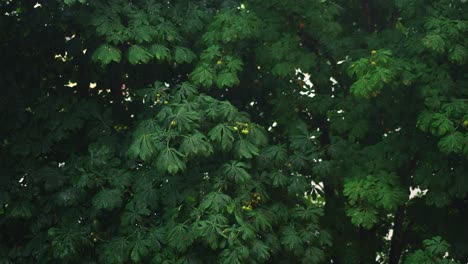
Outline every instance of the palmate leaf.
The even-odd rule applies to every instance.
[[[228,179],[233,180],[237,183],[244,183],[252,178],[251,177],[250,174],[245,170],[249,167],[245,163],[237,161],[229,161],[231,162],[225,164],[221,167],[222,175],[225,175]]]
[[[367,185],[366,181],[362,179],[353,178],[346,181],[345,180],[344,188],[343,192],[346,197],[347,195],[349,203],[352,205],[356,204],[361,198],[365,197],[365,195],[367,191]]]
[[[198,237],[202,237],[208,244],[212,249],[217,249],[220,245],[219,240],[218,242],[219,234],[222,233],[221,229],[215,224],[209,221],[200,221],[193,224],[196,226],[195,229]]]
[[[318,223],[320,216],[323,216],[323,209],[319,207],[314,207],[310,205],[308,206],[303,206],[295,208],[294,212],[294,216],[299,218],[302,220],[312,223]]]
[[[228,101],[221,101],[217,102],[215,109],[212,109],[216,111],[216,117],[222,118],[226,120],[227,121],[233,121],[238,114],[238,109],[234,106]]]
[[[155,44],[151,46],[150,45],[149,51],[157,60],[161,61],[166,60],[170,60],[171,58],[170,51],[166,46],[159,44]]]
[[[209,131],[208,135],[210,139],[210,140],[216,142],[220,144],[222,150],[229,150],[232,146],[234,139],[232,128],[225,124],[220,124],[218,125]]]
[[[421,263],[434,264],[456,264],[461,262],[453,260],[449,254],[449,244],[445,241],[439,236],[437,236],[430,239],[423,240],[424,249],[419,249],[414,252],[409,254],[405,259],[404,264],[417,264]]]
[[[129,34],[138,44],[151,42],[156,33],[153,27],[152,26],[144,25],[139,25],[137,26],[131,30],[128,31]]]
[[[226,59],[226,67],[229,71],[234,73],[238,71],[241,71],[243,66],[243,62],[240,59],[231,57],[232,56],[227,56]]]
[[[175,25],[171,22],[168,20],[164,21],[166,22],[160,23],[156,26],[156,29],[160,38],[169,42],[173,42],[179,40],[180,36]]]
[[[288,177],[286,177],[284,173],[279,171],[274,171],[276,172],[272,172],[268,175],[271,180],[274,187],[283,187],[287,185],[288,183]]]
[[[199,84],[205,87],[211,87],[216,77],[215,72],[208,64],[202,64],[198,65],[190,75],[190,79],[196,84]]]
[[[175,100],[178,102],[183,101],[181,100],[187,99],[192,96],[196,95],[198,93],[197,88],[196,86],[188,82],[184,82],[178,86],[176,91],[174,95]]]
[[[196,56],[190,49],[183,47],[176,46],[174,50],[174,60],[178,63],[191,63],[196,57]]]
[[[430,130],[432,134],[439,136],[445,135],[445,134],[454,130],[454,125],[453,123],[446,115],[438,113],[434,113],[436,114],[433,114],[432,119]]]
[[[468,138],[464,137],[464,136],[461,132],[457,131],[453,133],[445,136],[439,141],[438,146],[441,151],[445,153],[461,153],[466,145],[468,145]]]
[[[115,189],[103,189],[94,196],[92,202],[93,206],[98,209],[112,209],[117,207],[121,205],[122,201],[122,194],[121,190]]]
[[[156,149],[157,137],[153,134],[141,134],[133,141],[128,150],[128,155],[132,158],[140,157],[142,160],[147,161],[152,157]]]
[[[428,132],[431,125],[433,114],[432,112],[424,111],[419,114],[417,122],[417,127],[421,129],[423,131]]]
[[[182,142],[179,151],[187,156],[187,157],[199,155],[205,156],[209,156],[214,153],[213,152],[213,148],[204,135],[200,133],[196,133],[186,137]]]
[[[305,123],[301,122],[296,127],[294,131],[291,135],[290,137],[291,147],[297,150],[300,150],[304,152],[308,152],[312,151],[316,149],[319,133],[317,132],[313,132],[311,133],[309,132]]]
[[[218,74],[216,79],[216,83],[219,88],[228,87],[232,87],[236,85],[240,82],[236,74],[232,72],[226,72],[226,71],[219,74]]]
[[[133,245],[130,255],[132,261],[137,263],[141,261],[149,252],[151,247],[152,247],[151,241],[147,239],[137,238],[139,239],[136,239]]]
[[[316,247],[308,247],[305,251],[303,263],[306,264],[307,262],[307,264],[311,263],[312,264],[319,263],[323,263],[323,262],[325,258],[325,252],[322,250]]]
[[[351,217],[351,221],[354,225],[363,227],[366,229],[370,229],[377,223],[378,219],[377,214],[378,216],[377,211],[371,208],[364,208],[358,207],[360,208],[349,208],[346,210],[346,214],[350,217]]]
[[[450,55],[449,57],[450,61],[460,64],[461,64],[465,63],[468,59],[468,50],[463,46],[458,44],[456,45],[450,49]]]
[[[271,250],[266,244],[259,240],[254,240],[252,244],[252,246],[251,250],[253,254],[252,255],[262,261],[267,261],[271,256]]]
[[[261,126],[254,124],[250,124],[249,127],[249,132],[246,138],[250,142],[256,146],[261,147],[267,146],[268,144],[268,137],[267,133]]]
[[[167,235],[167,240],[169,245],[179,251],[184,251],[188,246],[192,244],[193,240],[193,234],[187,225],[183,224],[178,224],[173,228],[171,229]]]
[[[257,156],[259,153],[259,149],[254,145],[248,141],[244,139],[241,139],[236,143],[235,148],[235,152],[238,158],[243,158],[250,159],[254,156]]]
[[[281,242],[281,243],[285,248],[288,251],[293,251],[296,249],[302,248],[303,244],[300,236],[296,229],[292,226],[290,225],[285,227],[282,231]]]
[[[270,222],[272,218],[271,213],[265,210],[260,209],[256,209],[256,210],[249,212],[250,221],[256,232],[260,232],[270,230],[271,232],[272,227]]]
[[[211,61],[221,56],[222,56],[221,49],[220,47],[216,45],[212,45],[203,51],[201,55],[201,59],[204,61]]]
[[[424,251],[422,250],[418,250],[410,254],[405,258],[404,264],[417,264],[421,263],[430,264],[436,264],[431,258],[430,256],[426,255]]]
[[[199,112],[190,110],[185,107],[183,107],[184,105],[174,111],[173,115],[170,116],[169,120],[171,120],[171,122],[175,122],[175,127],[180,131],[184,130],[188,131],[192,131],[194,129],[198,127],[198,122],[201,118]]]
[[[146,204],[141,203],[131,202],[126,206],[125,211],[122,216],[122,220],[121,220],[123,225],[134,225],[142,220],[144,216],[148,216],[151,212],[147,207]]]
[[[32,204],[29,202],[20,202],[22,203],[14,204],[10,207],[12,207],[9,211],[9,215],[14,218],[29,218],[32,216],[33,208]]]
[[[124,237],[116,237],[109,241],[110,242],[104,244],[104,251],[105,261],[112,263],[124,263],[128,260],[130,249],[128,240]]]
[[[76,257],[79,252],[85,248],[91,245],[91,243],[88,239],[84,230],[73,227],[61,228],[54,228],[49,229],[47,233],[52,241],[51,245],[52,245],[53,254],[55,257],[60,259],[72,257]]]
[[[287,158],[287,151],[284,145],[273,145],[262,149],[261,153],[259,158],[268,162],[272,162],[276,164],[281,164],[285,162]]]
[[[210,209],[214,211],[214,212],[218,212],[225,209],[227,206],[231,201],[231,197],[227,195],[220,192],[211,192],[206,196],[200,204],[200,208],[203,210]]]
[[[350,88],[351,93],[356,96],[363,97],[369,97],[372,93],[377,91],[381,89],[382,88],[380,82],[378,82],[378,80],[374,78],[373,79],[371,75],[365,75],[354,82]]]
[[[131,64],[146,63],[150,61],[153,56],[152,54],[148,52],[145,48],[138,45],[133,45],[128,49],[127,54],[128,60]]]
[[[433,239],[424,240],[423,243],[426,249],[430,254],[435,255],[443,255],[448,251],[449,247],[448,243],[443,240],[442,239],[440,236],[436,236],[436,237],[431,238]]]
[[[161,249],[161,245],[165,239],[166,234],[165,233],[165,228],[155,227],[149,231],[149,236],[148,238],[150,241],[151,246],[154,251],[158,251]]]
[[[160,152],[158,157],[156,163],[157,168],[162,172],[166,172],[166,171],[172,174],[185,170],[185,163],[180,159],[184,156],[174,148],[166,148]]]
[[[229,247],[225,249],[221,252],[220,257],[219,263],[226,264],[242,264],[245,259],[249,257],[249,252],[248,248],[242,245],[237,244],[236,246]]]
[[[444,52],[446,44],[446,41],[442,35],[436,34],[430,34],[426,36],[422,39],[422,41],[423,45],[427,48],[432,50],[438,53],[440,53]]]
[[[87,0],[63,0],[63,1],[66,5],[70,5],[70,6],[77,2],[82,3],[82,4],[86,3]]]
[[[298,175],[296,175],[292,177],[288,177],[289,181],[289,184],[287,188],[289,193],[292,194],[297,195],[305,192],[308,184],[304,176]]]
[[[290,63],[286,62],[282,62],[284,63],[279,63],[274,66],[272,70],[272,73],[280,77],[284,77],[293,75],[295,71],[294,65]]]
[[[106,65],[112,62],[112,61],[116,62],[120,62],[121,58],[121,51],[117,48],[113,46],[106,44],[104,44],[95,50],[92,56],[92,60],[101,62],[104,65]]]

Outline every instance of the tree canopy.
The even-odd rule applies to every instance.
[[[168,0],[59,0],[37,1],[4,0],[0,2],[0,79],[2,84],[0,110],[0,263],[335,263],[466,263],[468,259],[468,37],[468,3],[463,0],[243,0]]]

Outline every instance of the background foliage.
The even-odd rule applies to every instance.
[[[0,99],[0,263],[331,263],[466,263],[468,259],[468,177],[468,152],[467,1],[449,0],[412,1],[350,0],[192,1],[54,0],[37,2],[9,0],[0,2],[0,30],[2,95]]]

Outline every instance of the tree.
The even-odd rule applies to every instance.
[[[467,23],[465,1],[445,0],[416,1],[398,0],[327,1],[253,0],[248,1],[62,0],[32,2],[12,0],[0,2],[1,81],[0,125],[0,263],[331,263],[466,263],[468,256],[466,221],[468,217],[468,136]]]

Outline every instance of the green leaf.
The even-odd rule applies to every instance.
[[[128,155],[132,158],[140,157],[142,160],[146,161],[150,160],[153,155],[156,148],[156,144],[157,140],[156,136],[153,134],[141,134],[135,139],[133,141],[128,150]]]
[[[211,221],[199,221],[194,224],[196,229],[195,232],[196,232],[198,237],[202,237],[209,245],[214,250],[220,247],[219,239],[220,235],[218,235],[222,233],[220,226],[216,224]]]
[[[223,175],[225,175],[228,179],[233,180],[237,183],[244,183],[252,178],[251,177],[250,174],[245,170],[249,167],[245,163],[237,161],[231,161],[228,163],[224,164],[221,168]]]
[[[120,206],[122,202],[122,193],[120,190],[116,189],[103,189],[94,196],[92,202],[93,206],[98,209],[113,209]]]
[[[82,229],[77,228],[73,226],[70,226],[66,228],[50,228],[47,233],[51,240],[52,251],[55,258],[63,259],[68,258],[77,258],[80,256],[76,255],[82,250],[90,246],[90,241],[87,239],[86,234]]]
[[[226,101],[222,101],[218,102],[215,109],[212,110],[216,110],[216,115],[217,117],[225,119],[227,121],[232,121],[238,116],[238,112],[237,108],[233,106],[230,102]]]
[[[239,245],[235,245],[237,246],[229,247],[227,248],[222,251],[220,255],[220,259],[219,263],[226,264],[240,264],[244,263],[243,259],[246,259],[249,255],[249,250],[245,246]]]
[[[271,178],[273,186],[276,187],[283,187],[287,185],[288,183],[288,177],[285,176],[284,173],[283,173],[279,171],[277,171],[269,173],[269,177]]]
[[[229,58],[226,58],[226,67],[228,70],[229,71],[234,73],[242,70],[243,64],[241,60],[240,59],[236,59],[231,57],[227,57]]]
[[[106,260],[112,263],[124,263],[127,261],[129,254],[130,249],[129,247],[129,243],[125,237],[116,237],[109,241],[110,242],[104,244],[104,253]]]
[[[73,5],[76,1],[77,0],[63,0],[66,5]]]
[[[200,155],[203,156],[209,156],[213,153],[213,149],[210,143],[209,143],[204,135],[200,133],[196,133],[186,137],[182,142],[180,147],[180,151],[188,157]]]
[[[180,159],[184,156],[174,148],[167,148],[163,150],[162,150],[159,155],[157,159],[156,164],[157,168],[162,172],[166,172],[166,171],[172,174],[185,170],[185,163]]]
[[[257,156],[259,153],[259,149],[254,145],[246,140],[242,139],[241,139],[237,141],[235,148],[236,155],[240,158],[243,158],[250,159],[254,156]]]
[[[284,227],[283,231],[282,229],[281,243],[285,248],[288,251],[294,251],[295,249],[302,248],[303,244],[298,232],[297,232],[293,226],[289,225],[289,226]]]
[[[160,61],[165,60],[169,61],[171,58],[170,51],[166,46],[159,44],[155,44],[151,46],[150,45],[149,51],[156,59]]]
[[[280,77],[292,76],[293,75],[295,70],[293,65],[292,64],[287,62],[284,62],[282,63],[277,64],[273,67],[272,72],[273,74]]]
[[[232,144],[234,140],[233,132],[231,128],[228,125],[224,124],[219,124],[209,131],[208,135],[210,139],[210,140],[220,144],[222,150],[230,150],[228,149],[232,148]]]
[[[150,241],[145,239],[137,239],[134,244],[130,255],[133,262],[141,262],[142,258],[148,255],[149,251],[152,246],[150,243]]]
[[[176,62],[180,64],[183,63],[191,63],[196,57],[196,56],[190,49],[183,47],[176,46],[174,50],[174,58]]]
[[[426,36],[422,39],[422,41],[423,45],[428,48],[438,53],[440,53],[444,52],[445,48],[445,42],[444,38],[440,35],[436,34],[431,34]]]
[[[193,85],[188,82],[184,82],[180,85],[179,85],[174,96],[176,99],[176,101],[181,101],[197,94],[198,93],[197,88],[197,87]]]
[[[287,152],[284,146],[282,145],[272,145],[274,146],[269,146],[261,150],[260,158],[264,159],[268,162],[272,162],[276,164],[284,164],[287,158]]]
[[[9,213],[11,217],[16,218],[30,218],[32,217],[33,207],[31,203],[27,202],[20,202],[22,203],[14,204],[12,206],[12,208],[11,208]]]
[[[175,110],[174,114],[170,116],[169,120],[171,120],[171,122],[175,122],[175,125],[178,129],[180,132],[183,128],[187,131],[192,131],[196,128],[198,127],[198,122],[201,118],[199,112],[192,110],[189,109],[182,106]]]
[[[310,247],[305,250],[304,258],[308,260],[307,261],[303,261],[303,263],[312,263],[310,264],[319,263],[323,263],[323,262],[325,259],[325,255],[324,251],[316,247]]]
[[[144,216],[148,216],[151,212],[147,207],[146,204],[140,203],[130,202],[126,207],[124,212],[122,216],[122,224],[126,225],[130,225],[132,226],[142,221],[142,220]]]
[[[151,59],[154,56],[150,53],[144,48],[138,45],[133,45],[128,49],[127,53],[128,57],[128,61],[133,65],[141,63],[148,63]]]
[[[266,210],[257,209],[249,213],[251,223],[255,230],[255,231],[259,232],[263,232],[268,230],[272,231],[272,227],[270,222],[272,217],[271,216]]]
[[[458,44],[451,48],[449,58],[450,60],[459,64],[464,64],[468,59],[468,50],[464,47],[461,45]]]
[[[190,79],[196,84],[199,84],[205,87],[211,87],[215,78],[216,77],[215,72],[208,64],[199,64],[190,75]]]
[[[239,82],[239,80],[236,74],[231,72],[223,72],[217,75],[216,83],[219,88],[225,87],[233,87],[233,86],[238,84]]]
[[[202,52],[201,57],[202,60],[205,61],[210,61],[215,59],[221,56],[221,49],[220,47],[216,45],[212,45]]]
[[[269,259],[270,259],[271,254],[270,253],[271,251],[269,247],[261,241],[259,240],[255,240],[253,241],[251,250],[253,254],[254,255],[262,261],[266,261]]]
[[[113,46],[106,44],[104,44],[95,50],[92,56],[92,60],[101,62],[104,65],[106,65],[112,62],[112,61],[116,62],[120,62],[121,58],[121,51],[117,48]]]
[[[431,128],[430,130],[432,134],[439,136],[442,136],[450,132],[454,131],[454,125],[453,123],[446,115],[438,113],[436,113],[432,115],[432,119]]]
[[[193,234],[190,230],[188,226],[184,224],[178,224],[173,228],[169,231],[168,235],[167,240],[170,246],[178,250],[179,251],[181,251],[185,250],[188,246],[192,244],[193,240]]]
[[[309,223],[318,223],[320,216],[323,216],[323,209],[318,207],[307,206],[305,207],[302,206],[300,207],[295,208],[294,212],[294,216],[299,218]]]
[[[351,217],[351,221],[354,225],[363,227],[366,229],[370,229],[377,223],[378,219],[377,215],[377,211],[371,208],[349,208],[346,210],[346,214],[350,217]]]
[[[218,212],[225,209],[230,202],[231,202],[231,198],[227,195],[220,192],[211,192],[206,196],[200,204],[200,208],[203,210],[210,209],[214,211],[214,212]]]
[[[431,238],[433,239],[424,240],[423,243],[426,248],[426,249],[430,254],[435,255],[443,256],[446,252],[448,252],[449,247],[448,243],[443,240],[442,239],[440,236],[436,236],[436,237]]]
[[[438,145],[441,151],[445,153],[450,153],[452,152],[457,153],[461,153],[463,149],[463,147],[467,145],[468,139],[464,137],[462,133],[458,131],[457,131],[453,133],[445,136],[439,141]]]

